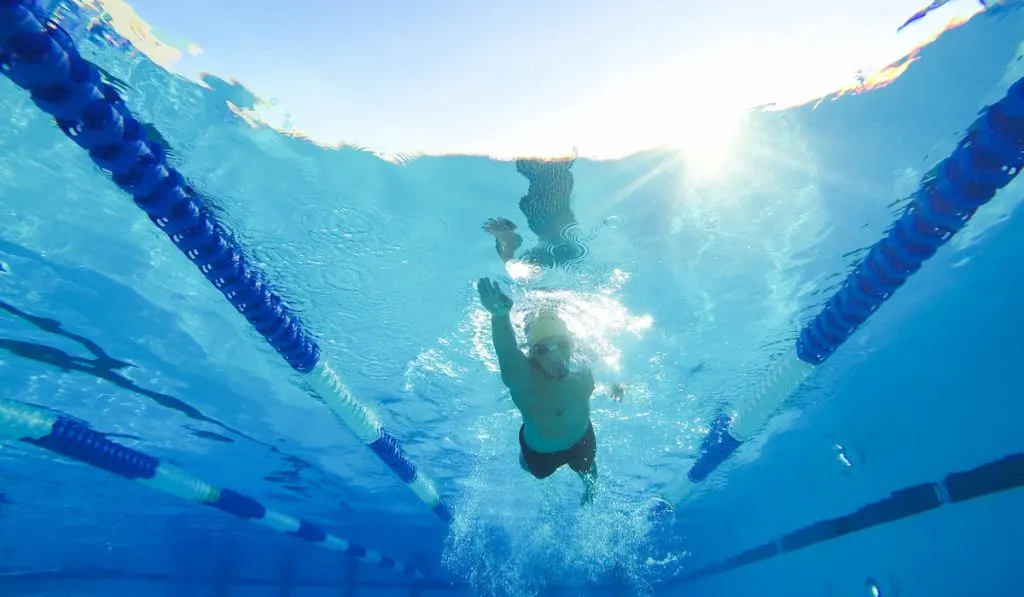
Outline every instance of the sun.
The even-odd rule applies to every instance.
[[[729,171],[729,166],[737,154],[737,149],[743,141],[747,116],[746,112],[738,110],[725,110],[705,108],[688,110],[685,114],[677,115],[673,126],[672,134],[674,141],[669,141],[669,146],[681,153],[688,177],[697,182],[706,181],[720,177]]]

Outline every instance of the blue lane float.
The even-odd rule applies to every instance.
[[[323,402],[442,520],[450,520],[452,514],[428,478],[420,473],[395,438],[381,426],[370,410],[353,396],[321,353],[315,338],[230,236],[179,171],[168,164],[162,146],[147,137],[146,129],[133,116],[115,89],[103,81],[96,67],[80,56],[71,39],[44,17],[36,14],[28,0],[0,0],[0,71],[15,84],[30,92],[33,103],[52,116],[65,134],[86,151],[97,166],[111,173],[114,184],[130,195],[150,219],[246,319],[303,379],[308,391]]]
[[[101,433],[80,422],[59,413],[21,402],[0,398],[0,440],[19,440],[194,503],[206,505],[243,519],[261,524],[277,531],[333,551],[349,553],[361,561],[421,579],[423,574],[412,564],[385,556],[376,551],[334,535],[314,524],[266,507],[256,499],[229,489],[218,488],[160,459],[109,440]]]
[[[973,215],[1016,177],[1024,166],[1024,79],[1019,79],[1009,89],[1005,97],[982,111],[953,152],[924,178],[911,203],[882,240],[875,244],[813,320],[803,328],[795,345],[771,368],[750,399],[743,401],[732,414],[722,413],[712,421],[710,433],[702,445],[698,458],[687,473],[666,489],[653,512],[657,516],[664,515],[731,456],[745,441],[762,428],[776,409],[822,364],[943,245],[967,224]]]
[[[901,26],[897,28],[897,33],[910,25],[922,19],[932,12],[944,6],[953,0],[933,0],[929,5],[919,10],[905,21]],[[998,4],[1001,0],[977,0],[983,10],[991,6]]]

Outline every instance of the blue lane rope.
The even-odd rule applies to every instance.
[[[19,440],[36,446],[189,501],[206,505],[243,519],[259,523],[278,531],[334,551],[350,553],[363,562],[403,573],[416,578],[423,578],[422,573],[413,564],[385,556],[376,551],[331,534],[317,525],[268,508],[253,498],[232,490],[215,487],[157,458],[109,440],[101,433],[65,415],[21,402],[0,398],[0,440]]]
[[[875,244],[814,319],[803,328],[794,347],[770,370],[751,398],[743,403],[735,416],[722,413],[711,422],[711,431],[701,447],[700,455],[687,474],[666,490],[653,510],[657,515],[667,512],[736,451],[745,440],[762,428],[778,406],[823,363],[950,238],[964,227],[977,210],[987,203],[1019,174],[1024,164],[1024,82],[1023,78],[1016,81],[1001,100],[983,110],[953,152],[924,178],[911,203],[882,240]]]
[[[922,19],[932,12],[949,3],[952,0],[933,0],[929,5],[919,10],[905,21],[901,26],[897,28],[897,33],[910,25]],[[989,8],[991,5],[999,2],[999,0],[979,0],[979,3],[983,10]]]
[[[132,115],[115,89],[103,82],[96,67],[80,56],[72,41],[57,26],[37,17],[29,0],[0,0],[0,71],[18,86],[28,91],[37,107],[54,117],[63,132],[85,150],[96,165],[110,173],[115,184],[129,194],[150,219],[297,372],[307,374],[308,389],[321,400],[442,520],[450,520],[452,514],[428,478],[419,473],[399,443],[346,388],[330,364],[322,357],[314,337],[264,278],[263,273],[249,260],[179,172],[167,163],[163,147],[148,138],[146,131]]]

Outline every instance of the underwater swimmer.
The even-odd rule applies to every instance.
[[[590,419],[590,402],[595,386],[591,368],[575,354],[573,339],[564,321],[553,310],[540,310],[527,325],[529,352],[527,356],[520,351],[509,314],[514,302],[492,280],[481,278],[477,287],[482,306],[491,314],[492,339],[499,362],[501,377],[523,419],[519,434],[521,467],[539,479],[544,479],[566,464],[582,478],[585,490],[581,505],[593,502],[597,477],[596,454],[596,438]],[[613,400],[621,400],[623,387],[616,385],[610,394]]]

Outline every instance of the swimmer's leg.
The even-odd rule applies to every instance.
[[[585,491],[581,501],[581,506],[589,505],[593,502],[596,492],[596,487],[598,472],[596,462],[594,462],[590,468],[590,469],[584,472],[578,472],[579,475],[584,484]]]
[[[581,501],[581,507],[593,502],[596,491],[596,485],[598,473],[596,462],[596,438],[592,423],[588,422],[587,429],[583,437],[570,449],[574,454],[568,465],[579,475],[584,484],[585,491]]]

